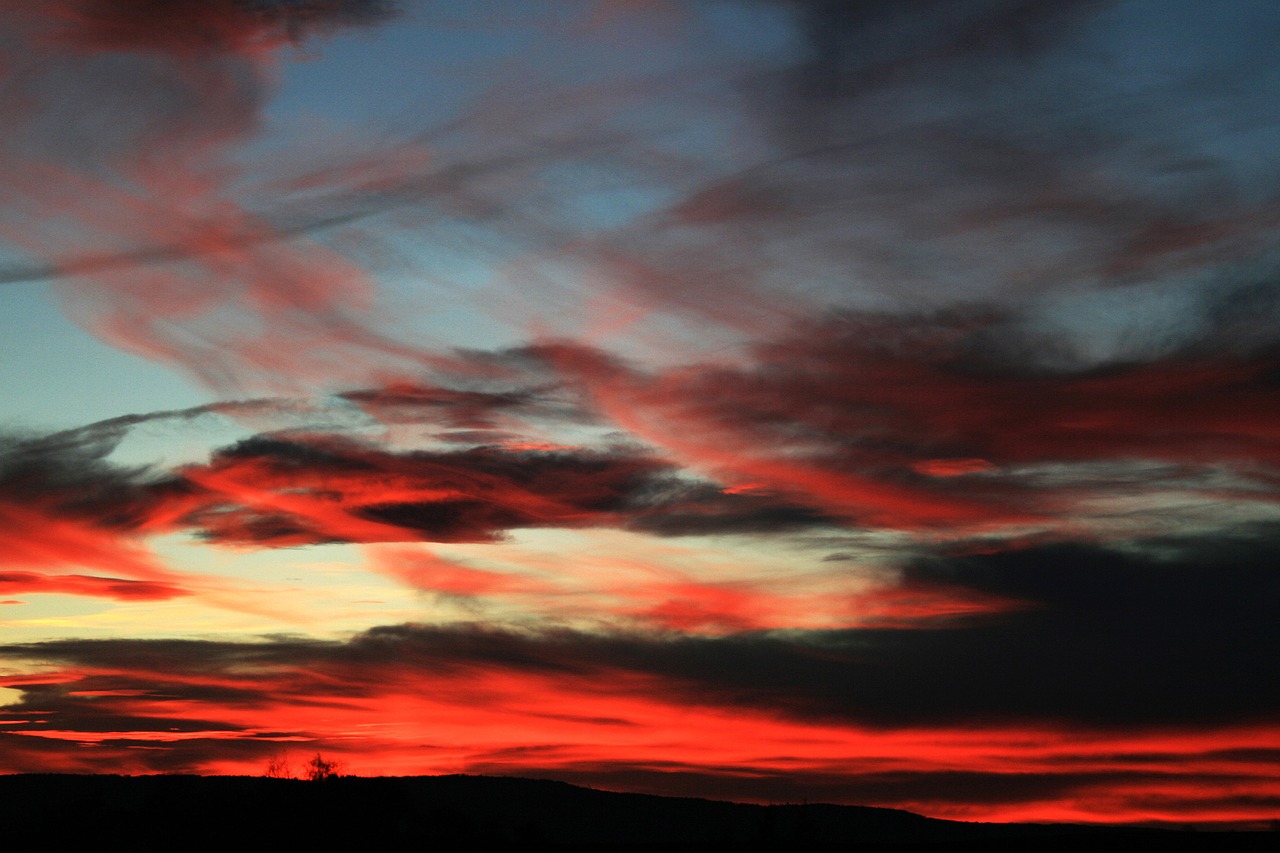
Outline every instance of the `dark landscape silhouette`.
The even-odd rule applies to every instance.
[[[0,800],[6,839],[40,838],[46,841],[124,844],[130,849],[180,849],[194,839],[253,848],[298,849],[305,844],[333,850],[337,844],[381,845],[388,849],[429,849],[444,844],[502,843],[507,844],[738,844],[792,846],[841,844],[864,850],[882,847],[1066,850],[1094,848],[1275,850],[1280,834],[1272,832],[1194,832],[1189,830],[1087,825],[967,823],[929,818],[897,809],[821,804],[760,805],[601,791],[548,780],[458,775],[425,777],[332,777],[319,781],[257,777],[166,775],[140,776],[29,774],[0,776]]]

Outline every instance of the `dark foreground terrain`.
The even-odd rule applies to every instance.
[[[892,809],[811,804],[761,806],[691,799],[602,792],[552,781],[470,776],[387,778],[337,778],[316,782],[247,777],[14,775],[0,777],[0,832],[13,849],[29,849],[23,842],[57,850],[66,843],[92,843],[112,849],[205,849],[212,844],[233,844],[235,849],[337,849],[341,845],[390,850],[465,847],[488,842],[511,843],[706,844],[773,844],[785,847],[837,844],[855,849],[976,849],[980,850],[1193,849],[1280,850],[1280,833],[1214,833],[1059,825],[972,824],[932,819]]]

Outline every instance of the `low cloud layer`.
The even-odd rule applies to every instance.
[[[6,676],[4,686],[24,692],[23,701],[5,708],[4,760],[20,767],[39,752],[57,766],[106,769],[134,743],[151,745],[128,763],[136,769],[208,770],[243,766],[290,748],[324,748],[367,762],[407,739],[426,738],[440,769],[548,774],[578,782],[659,789],[657,774],[675,771],[726,796],[764,798],[775,782],[798,796],[834,797],[841,783],[854,792],[838,799],[899,806],[925,803],[953,814],[1016,815],[1075,794],[1089,800],[1111,797],[1117,815],[1141,808],[1142,787],[1162,775],[1180,791],[1167,808],[1230,818],[1245,807],[1230,794],[1245,778],[1274,793],[1274,722],[1280,695],[1260,674],[1275,668],[1275,531],[1267,529],[1229,539],[1148,542],[1139,550],[1063,545],[916,562],[907,571],[913,583],[946,583],[984,593],[1019,597],[1025,607],[919,631],[879,630],[734,634],[713,638],[545,631],[517,633],[478,626],[387,626],[336,643],[280,638],[245,643],[163,640],[68,640],[3,647],[4,657],[42,663],[39,676]],[[694,746],[700,727],[713,722],[741,734]],[[645,746],[632,756],[603,750],[599,736]],[[526,730],[519,749],[499,748],[516,719]],[[798,752],[773,741],[797,737],[814,745]],[[95,753],[63,754],[73,743],[96,743]],[[372,727],[358,736],[347,731],[348,716]],[[478,719],[468,723],[457,714],[479,700]],[[415,717],[386,716],[389,707],[414,708]],[[744,767],[761,774],[758,786],[741,781]],[[957,760],[969,762],[964,773],[947,764]],[[1019,784],[1029,771],[1039,782]]]

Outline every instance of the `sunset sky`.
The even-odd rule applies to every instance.
[[[897,807],[948,819],[1261,824],[1280,816],[1280,41],[1280,5],[1268,0],[403,0],[0,0],[0,772],[253,774],[321,752],[355,775],[466,773],[552,778],[609,789],[763,802],[821,801]]]

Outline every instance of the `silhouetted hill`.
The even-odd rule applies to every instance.
[[[1279,833],[1192,833],[1163,830],[1066,825],[980,824],[936,820],[893,809],[815,804],[766,806],[599,791],[553,781],[473,776],[373,778],[351,777],[311,782],[250,777],[15,775],[0,777],[0,829],[7,841],[37,840],[52,847],[75,842],[108,843],[109,849],[188,849],[191,845],[234,844],[236,849],[295,849],[301,844],[329,850],[344,844],[400,849],[428,849],[427,845],[517,842],[640,844],[774,843],[782,846],[856,843],[861,850],[907,845],[935,849],[960,844],[981,849],[1079,849],[1110,845],[1119,848],[1278,850]]]

